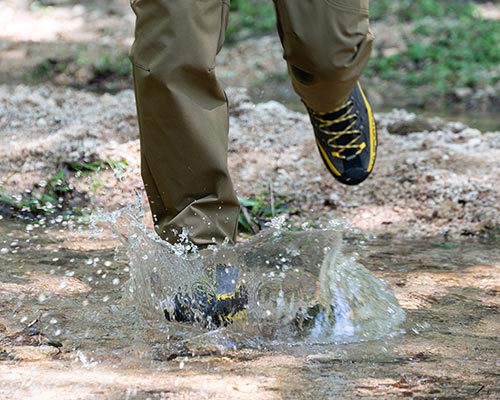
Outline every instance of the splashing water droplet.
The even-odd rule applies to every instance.
[[[164,319],[164,308],[172,308],[179,293],[194,299],[194,288],[214,287],[213,268],[218,263],[235,266],[241,271],[239,283],[243,283],[248,296],[246,318],[217,331],[219,337],[234,338],[226,341],[233,346],[235,341],[246,340],[256,343],[260,340],[270,340],[274,342],[297,343],[351,342],[374,339],[399,333],[399,326],[404,320],[405,316],[394,296],[381,280],[377,279],[353,257],[344,255],[342,251],[342,236],[340,230],[330,228],[293,232],[280,228],[268,229],[245,242],[234,246],[224,244],[215,250],[206,249],[201,255],[189,240],[188,230],[184,230],[179,236],[179,241],[174,245],[164,242],[144,227],[139,216],[127,209],[107,220],[125,245],[130,267],[130,283],[126,291],[127,299],[140,313],[144,318],[156,321]]]

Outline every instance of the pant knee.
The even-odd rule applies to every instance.
[[[335,43],[331,44],[326,40],[314,43],[304,43],[300,51],[298,49],[298,55],[290,55],[287,59],[293,78],[306,85],[309,85],[323,81],[336,81],[343,82],[361,74],[369,59],[371,52],[373,40],[373,36],[368,29],[366,32],[353,35],[350,40],[344,43]]]
[[[294,0],[276,0],[276,5],[278,16],[278,26],[284,49],[284,56],[289,65],[294,78],[304,84],[313,84],[318,81],[337,79],[342,80],[350,78],[353,71],[357,73],[364,68],[369,58],[373,37],[369,27],[368,10],[368,0],[311,0],[307,2],[298,2]]]

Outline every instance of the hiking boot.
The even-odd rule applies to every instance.
[[[336,180],[348,185],[356,185],[366,179],[373,169],[376,155],[377,140],[375,123],[371,107],[358,81],[344,104],[330,112],[317,112],[307,107],[314,130],[317,145],[324,163]]]
[[[195,323],[209,328],[214,327],[225,326],[238,320],[247,320],[247,314],[246,309],[248,302],[248,297],[247,290],[240,280],[240,268],[218,264],[213,272],[209,274],[213,276],[213,281],[208,284],[201,283],[193,287],[190,294],[185,294],[179,293],[175,294],[171,307],[165,307],[164,312],[165,316],[168,321],[173,321],[191,323]]]

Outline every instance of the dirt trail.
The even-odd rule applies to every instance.
[[[305,114],[293,112],[276,102],[252,104],[244,89],[228,89],[231,106],[229,162],[238,195],[243,198],[257,195],[271,183],[274,191],[290,200],[290,221],[298,224],[309,222],[318,225],[334,220],[343,221],[365,233],[406,237],[481,235],[493,233],[498,229],[500,167],[499,132],[484,133],[459,123],[451,123],[436,119],[425,119],[401,110],[377,116],[379,135],[379,151],[375,171],[370,179],[357,187],[346,187],[337,183],[324,168],[316,150],[310,125]],[[0,87],[0,168],[3,184],[2,193],[14,196],[33,188],[37,183],[48,180],[63,166],[71,162],[105,160],[126,161],[128,166],[122,171],[113,170],[87,175],[67,173],[68,182],[88,198],[91,211],[100,208],[112,210],[133,202],[137,191],[143,191],[139,170],[139,145],[133,94],[130,90],[104,95],[48,86],[44,87],[4,86]]]

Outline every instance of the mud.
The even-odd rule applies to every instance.
[[[42,347],[10,347],[10,357],[0,357],[0,396],[11,399],[68,397],[79,399],[147,399],[222,398],[305,399],[350,398],[493,399],[499,396],[497,365],[498,353],[498,268],[499,252],[495,243],[478,241],[455,242],[455,247],[441,247],[427,241],[348,240],[344,243],[347,253],[358,252],[360,261],[392,288],[407,314],[404,332],[395,337],[359,343],[297,346],[264,344],[259,347],[218,348],[211,345],[210,340],[191,341],[189,347],[181,349],[175,345],[181,340],[170,327],[162,331],[153,324],[138,325],[131,320],[123,300],[129,265],[122,247],[117,254],[108,231],[95,240],[81,233],[55,229],[27,231],[20,224],[2,223],[0,238],[4,249],[15,237],[20,244],[0,253],[2,267],[0,281],[0,323],[10,332],[20,331],[35,317],[40,319],[40,330],[49,338],[61,343],[62,347],[45,353]],[[52,285],[41,285],[34,277],[42,271],[49,273],[51,282],[60,281],[66,289],[60,292]],[[13,284],[34,288],[13,295],[10,290]]]

